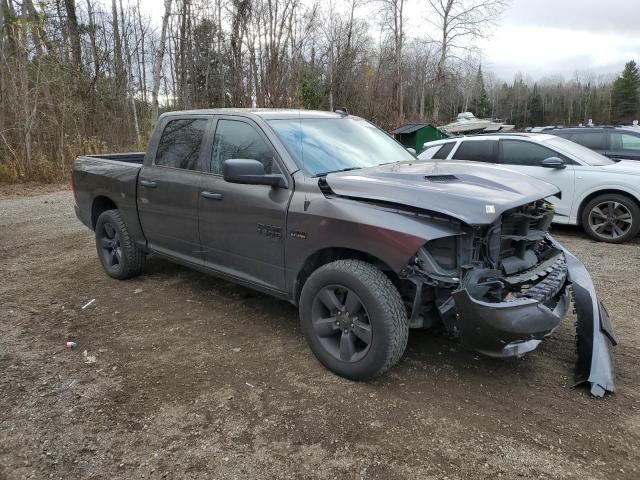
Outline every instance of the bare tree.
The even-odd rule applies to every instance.
[[[159,97],[160,84],[163,62],[165,54],[166,42],[169,19],[171,15],[172,0],[165,0],[164,5],[164,14],[162,20],[161,32],[153,69],[152,107],[152,115],[151,119],[153,124],[156,122],[159,114]]]
[[[434,15],[428,17],[428,21],[434,25],[440,31],[440,37],[434,40],[439,46],[439,59],[436,69],[433,94],[433,119],[438,122],[440,114],[441,96],[445,86],[447,71],[447,62],[461,50],[468,50],[472,48],[469,42],[485,35],[487,31],[507,5],[508,0],[427,0]]]
[[[402,52],[404,41],[404,12],[405,0],[378,0],[382,7],[382,13],[384,17],[385,26],[390,28],[393,41],[394,57],[394,72],[393,87],[394,95],[398,111],[398,123],[402,122],[404,118],[404,100],[403,95],[402,64]]]

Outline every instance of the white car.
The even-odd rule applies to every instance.
[[[640,230],[640,162],[624,160],[617,162],[573,142],[553,135],[532,133],[507,133],[460,137],[424,143],[425,150],[418,157],[424,160],[462,160],[492,163],[520,172],[556,185],[561,191],[560,195],[549,199],[555,206],[554,223],[580,225],[595,240],[613,243],[622,243],[636,236]]]

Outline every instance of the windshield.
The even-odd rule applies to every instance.
[[[269,120],[268,122],[299,165],[312,176],[320,176],[332,172],[363,168],[402,161],[416,160],[405,148],[381,130],[364,120],[351,117],[342,118],[306,118],[279,120]]]
[[[588,165],[595,166],[599,166],[610,165],[616,163],[612,160],[590,149],[576,143],[560,137],[554,137],[543,142],[549,145],[561,152],[577,158]]]

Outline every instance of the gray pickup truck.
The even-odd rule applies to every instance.
[[[615,391],[611,348],[615,343],[610,321],[585,267],[548,234],[554,207],[544,199],[560,193],[554,186],[496,166],[475,163],[420,161],[384,132],[364,120],[346,113],[278,110],[219,110],[173,112],[160,117],[146,153],[80,156],[73,165],[73,181],[77,217],[95,232],[98,257],[108,275],[122,280],[142,272],[148,253],[207,272],[292,302],[299,307],[302,329],[313,353],[324,366],[342,376],[359,381],[383,374],[403,356],[410,328],[432,328],[456,338],[474,350],[495,357],[519,356],[531,351],[560,324],[569,307],[572,291],[577,313],[577,345],[576,384],[588,383],[594,396]]]

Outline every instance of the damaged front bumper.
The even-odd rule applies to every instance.
[[[577,335],[578,357],[575,373],[576,385],[588,382],[592,395],[601,397],[607,392],[615,392],[612,348],[616,343],[609,317],[604,307],[598,299],[592,279],[585,267],[577,258],[548,236],[559,253],[554,260],[540,267],[541,271],[535,274],[544,277],[540,282],[530,287],[526,296],[513,300],[496,303],[483,301],[473,297],[467,288],[462,288],[452,293],[456,314],[456,325],[462,341],[479,352],[493,357],[508,357],[519,356],[535,349],[542,340],[554,331],[565,316],[570,302],[571,289],[577,315]]]

